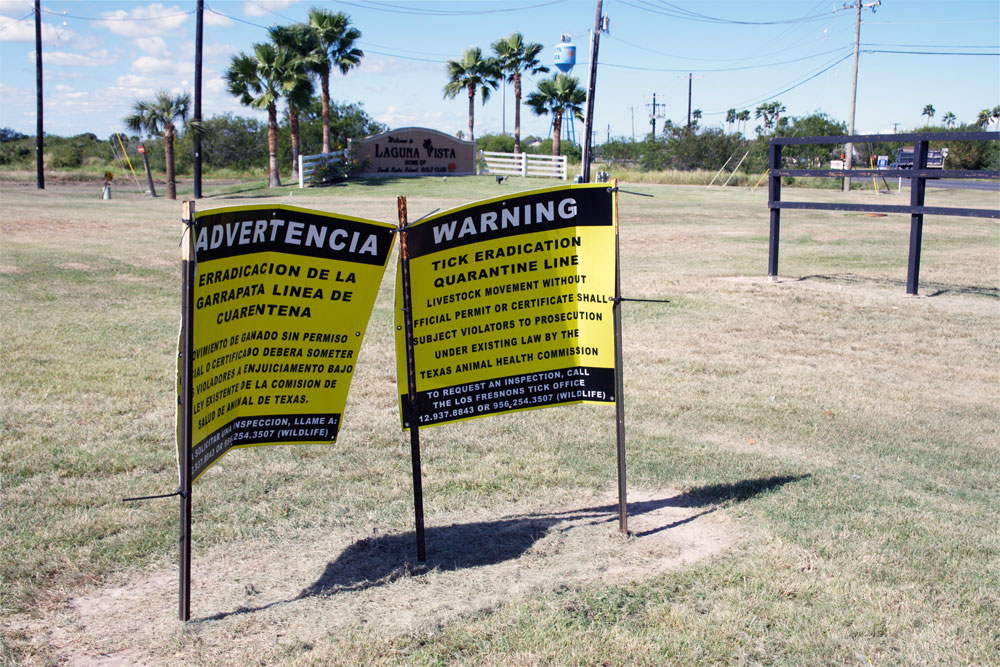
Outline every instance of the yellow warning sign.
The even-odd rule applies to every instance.
[[[336,441],[350,383],[360,348],[393,241],[392,225],[294,207],[249,206],[214,209],[198,213],[194,220],[195,276],[191,290],[192,362],[191,476],[193,480],[231,448],[275,444],[331,444]]]
[[[614,336],[612,307],[615,293],[615,196],[606,183],[557,187],[487,200],[429,217],[411,225],[405,235],[410,265],[417,426],[427,426],[511,411],[582,402],[614,402]],[[404,407],[408,399],[401,287],[397,270],[397,380],[404,428],[409,427]]]

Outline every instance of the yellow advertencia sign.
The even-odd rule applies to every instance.
[[[615,292],[615,195],[606,183],[557,187],[490,199],[428,217],[408,227],[406,238],[410,274],[417,426],[428,426],[512,411],[583,402],[614,403],[615,383],[613,308]],[[397,278],[396,301],[397,380],[404,429],[411,426],[406,417],[408,396],[401,281]]]
[[[190,479],[194,479],[232,448],[276,444],[334,444],[340,427],[349,385],[394,238],[390,224],[287,206],[244,206],[200,211],[194,218],[193,241],[196,266],[190,292],[191,352],[191,436]]]

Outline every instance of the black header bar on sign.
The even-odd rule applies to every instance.
[[[456,385],[434,390],[416,392],[415,404],[419,427],[520,410],[584,402],[611,403],[615,401],[614,369],[581,366],[527,373]]]
[[[192,478],[196,478],[215,461],[232,448],[259,444],[308,443],[328,443],[336,440],[341,420],[340,413],[325,414],[282,414],[235,418],[195,445],[192,450]]]
[[[292,208],[279,207],[251,207],[201,213],[195,219],[195,249],[199,262],[261,252],[280,252],[381,266],[385,264],[392,244],[392,226],[377,226],[367,222],[334,216],[318,215]]]
[[[533,194],[519,194],[508,199],[494,200],[482,204],[445,212],[414,224],[408,232],[408,247],[411,259],[447,249],[521,234],[542,232],[577,226],[610,226],[612,222],[612,194],[607,187],[569,187]]]

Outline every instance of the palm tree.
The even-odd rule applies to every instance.
[[[361,36],[361,32],[350,25],[350,18],[342,12],[331,13],[327,10],[314,7],[309,12],[309,28],[315,41],[312,55],[315,61],[311,66],[312,71],[318,75],[321,87],[323,138],[323,153],[331,152],[329,107],[330,103],[329,78],[334,65],[343,74],[360,65],[364,52],[353,45]]]
[[[954,113],[949,111],[942,118],[944,123],[947,128],[952,128],[957,121],[957,117]]]
[[[1000,105],[993,107],[990,113],[992,118],[996,123],[999,130],[1000,128]]]
[[[926,104],[921,114],[922,115],[926,115],[928,119],[928,124],[930,123],[930,119],[935,115],[935,110],[932,104]]]
[[[568,111],[579,119],[583,120],[582,105],[586,100],[586,93],[579,85],[578,79],[559,72],[551,78],[540,81],[537,90],[528,95],[526,102],[536,115],[542,116],[551,113],[553,117],[553,124],[552,128],[553,144],[552,153],[556,156],[560,155],[560,139],[562,123],[564,112]]]
[[[739,126],[739,121],[744,123],[744,132],[746,128],[746,124],[750,119],[750,113],[749,109],[743,109],[737,113],[736,117],[737,121],[737,133],[740,133]]]
[[[728,126],[728,132],[731,133],[733,124],[737,121],[737,112],[735,108],[731,108],[727,110],[726,118],[726,122]]]
[[[477,47],[471,47],[465,50],[460,59],[451,59],[447,61],[446,68],[449,80],[444,89],[444,97],[449,98],[454,98],[463,90],[467,91],[469,108],[469,141],[475,141],[474,128],[474,102],[477,89],[480,90],[483,104],[489,99],[491,91],[497,88],[500,75],[496,59],[490,58],[483,58],[481,49]]]
[[[134,113],[124,118],[124,124],[130,130],[137,132],[146,131],[151,135],[163,132],[165,158],[167,195],[168,199],[176,199],[174,141],[176,129],[175,121],[186,122],[190,104],[190,96],[186,93],[172,97],[165,91],[158,91],[154,100],[136,101],[133,106]]]
[[[303,24],[295,24],[291,26],[274,26],[269,29],[271,40],[281,49],[286,50],[290,63],[289,80],[285,82],[283,95],[287,105],[292,154],[292,180],[298,179],[298,162],[300,147],[299,114],[311,103],[314,89],[309,72],[316,62],[315,51],[315,40],[309,28]]]
[[[764,131],[767,131],[776,124],[780,114],[786,111],[786,107],[778,101],[774,101],[769,103],[758,106],[755,110],[755,118],[761,118],[764,123]]]
[[[506,74],[506,81],[514,84],[515,109],[514,132],[514,153],[520,153],[520,111],[522,91],[521,84],[521,72],[529,72],[534,75],[546,73],[550,70],[541,64],[537,57],[543,48],[543,44],[535,43],[524,44],[522,33],[516,32],[506,37],[498,40],[492,44],[492,49],[497,55],[497,64],[502,76]]]
[[[241,52],[238,56],[233,56],[230,67],[224,75],[230,93],[238,97],[241,104],[254,108],[268,110],[269,187],[281,187],[277,158],[277,102],[286,91],[292,90],[301,74],[301,67],[288,52],[279,48],[272,44],[254,44],[254,56]]]
[[[990,109],[984,109],[979,112],[976,123],[978,125],[984,129],[986,129],[989,124],[992,120],[992,113]]]

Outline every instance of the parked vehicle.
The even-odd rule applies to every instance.
[[[909,169],[914,167],[914,146],[908,146],[898,149],[896,162],[889,166],[893,169]],[[945,148],[940,150],[929,150],[926,167],[930,169],[943,169],[946,156],[949,149]]]

